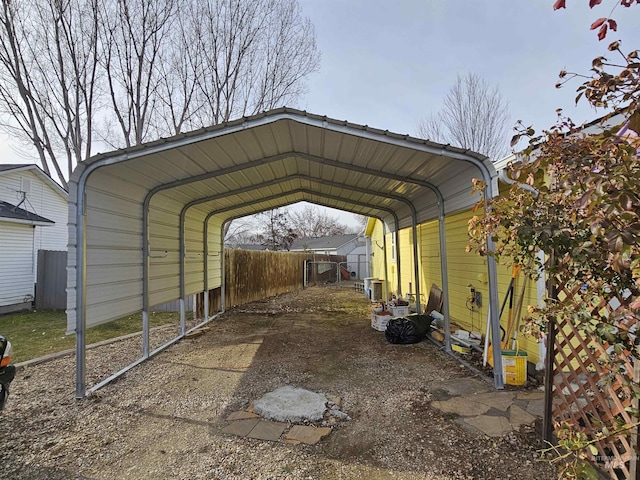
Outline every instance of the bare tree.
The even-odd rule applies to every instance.
[[[0,15],[0,108],[5,115],[0,124],[8,133],[35,148],[42,168],[49,174],[53,170],[62,184],[66,187],[66,180],[76,162],[89,156],[94,128],[92,119],[96,111],[99,46],[98,36],[97,0],[21,1],[2,0]]]
[[[0,0],[0,125],[14,137],[35,148],[39,162],[47,173],[55,173],[64,185],[76,163],[90,156],[97,140],[115,147],[135,145],[148,140],[222,122],[297,101],[305,91],[305,80],[320,64],[312,25],[301,13],[297,0]]]
[[[256,237],[259,242],[270,250],[289,250],[293,241],[298,237],[291,227],[290,219],[286,212],[279,209],[275,209],[256,215],[260,230]]]
[[[257,235],[255,231],[255,224],[252,217],[244,217],[225,224],[224,239],[225,245],[233,248],[243,244],[261,243],[257,241]]]
[[[122,134],[121,138],[126,146],[137,145],[145,140],[151,126],[156,104],[160,100],[157,95],[161,77],[160,73],[161,53],[165,48],[169,48],[168,40],[177,8],[176,0],[118,0],[114,2],[106,2],[102,10],[102,40],[106,47],[102,65],[109,85],[110,101],[115,118]]]
[[[337,235],[342,235],[349,232],[349,227],[341,224],[338,218],[330,215],[316,206],[312,205],[306,205],[302,210],[296,211],[292,211],[290,214],[292,229],[299,238],[314,238]]]
[[[505,156],[508,152],[510,117],[508,102],[503,99],[497,86],[491,86],[480,76],[470,73],[464,76],[458,75],[456,81],[445,98],[443,108],[420,122],[418,129],[418,136],[440,143],[449,143],[455,146],[469,149],[485,155],[493,160],[497,160]]]
[[[200,125],[216,124],[246,115],[250,115],[295,101],[305,93],[304,79],[318,68],[320,56],[317,50],[313,28],[309,20],[302,17],[297,0],[212,0],[205,2],[195,0],[191,8],[192,16],[191,27],[198,45],[197,54],[201,56],[192,63],[201,67],[196,77],[198,86],[198,107],[195,111]]]

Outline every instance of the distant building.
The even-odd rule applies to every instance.
[[[66,251],[68,241],[67,218],[67,192],[35,164],[0,164],[0,313],[29,309],[34,299],[37,270],[38,250],[53,250]]]
[[[301,251],[312,252],[324,255],[343,255],[347,257],[347,265],[344,266],[350,274],[352,279],[362,279],[369,276],[369,264],[366,243],[366,238],[360,234],[349,234],[312,238],[299,238],[294,241],[291,246],[290,251]]]

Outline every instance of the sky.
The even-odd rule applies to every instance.
[[[560,108],[577,123],[593,120],[605,112],[591,110],[583,100],[576,108],[574,100],[580,82],[576,79],[560,89],[554,88],[561,70],[588,73],[593,57],[610,54],[606,48],[613,40],[622,40],[623,50],[640,48],[640,6],[618,7],[611,14],[618,24],[618,32],[611,32],[601,43],[589,26],[599,17],[607,16],[620,0],[605,0],[593,9],[589,9],[587,0],[567,0],[567,8],[553,11],[553,0],[299,0],[302,12],[313,23],[322,59],[320,69],[309,78],[307,95],[295,107],[317,114],[404,134],[416,135],[419,120],[440,109],[443,100],[458,75],[473,73],[498,86],[503,98],[509,102],[513,125],[518,120],[539,130],[553,125],[557,117],[556,109]],[[18,163],[31,161],[15,154],[20,145],[12,145],[5,137],[0,140],[1,162]],[[352,215],[329,210],[344,223],[352,223]]]

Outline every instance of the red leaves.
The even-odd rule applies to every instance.
[[[608,30],[617,31],[617,22],[610,18],[601,17],[594,21],[591,25],[590,29],[593,30],[598,29],[598,39],[602,40],[606,37]],[[562,8],[566,8],[566,0],[556,0],[553,6],[554,11]],[[640,0],[620,0],[620,4],[625,7],[629,7],[634,4],[640,4]],[[589,0],[589,7],[592,8],[602,3],[602,0]]]
[[[603,24],[600,28],[598,32],[598,38],[600,41],[604,39],[606,36],[608,28],[607,24]]]
[[[608,27],[613,31],[617,31],[617,23],[612,19],[601,17],[592,23],[590,29],[593,30],[599,28],[598,35],[599,40],[603,40],[606,36]]]

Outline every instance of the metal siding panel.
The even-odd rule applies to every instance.
[[[156,290],[150,293],[150,305],[157,305],[175,300],[179,298],[179,287],[168,286],[165,288]]]
[[[95,227],[87,229],[86,241],[87,243],[87,253],[93,248],[102,248],[106,247],[113,248],[141,248],[142,239],[139,233],[113,231],[107,227]]]
[[[123,297],[118,300],[117,305],[112,302],[108,302],[92,305],[87,305],[87,318],[92,321],[87,322],[87,326],[95,326],[110,322],[139,311],[142,309],[141,296],[133,296],[131,297]],[[75,325],[75,310],[72,318]],[[89,318],[89,307],[91,312]]]
[[[120,265],[104,265],[97,267],[91,266],[87,267],[87,284],[93,286],[108,285],[114,283],[137,281],[141,282],[142,276],[142,266],[138,264],[128,265],[118,264]]]
[[[98,209],[94,207],[88,207],[87,210],[86,225],[91,227],[106,228],[113,228],[121,231],[125,231],[141,235],[142,232],[141,217],[131,213],[118,212],[114,212],[106,210]]]

